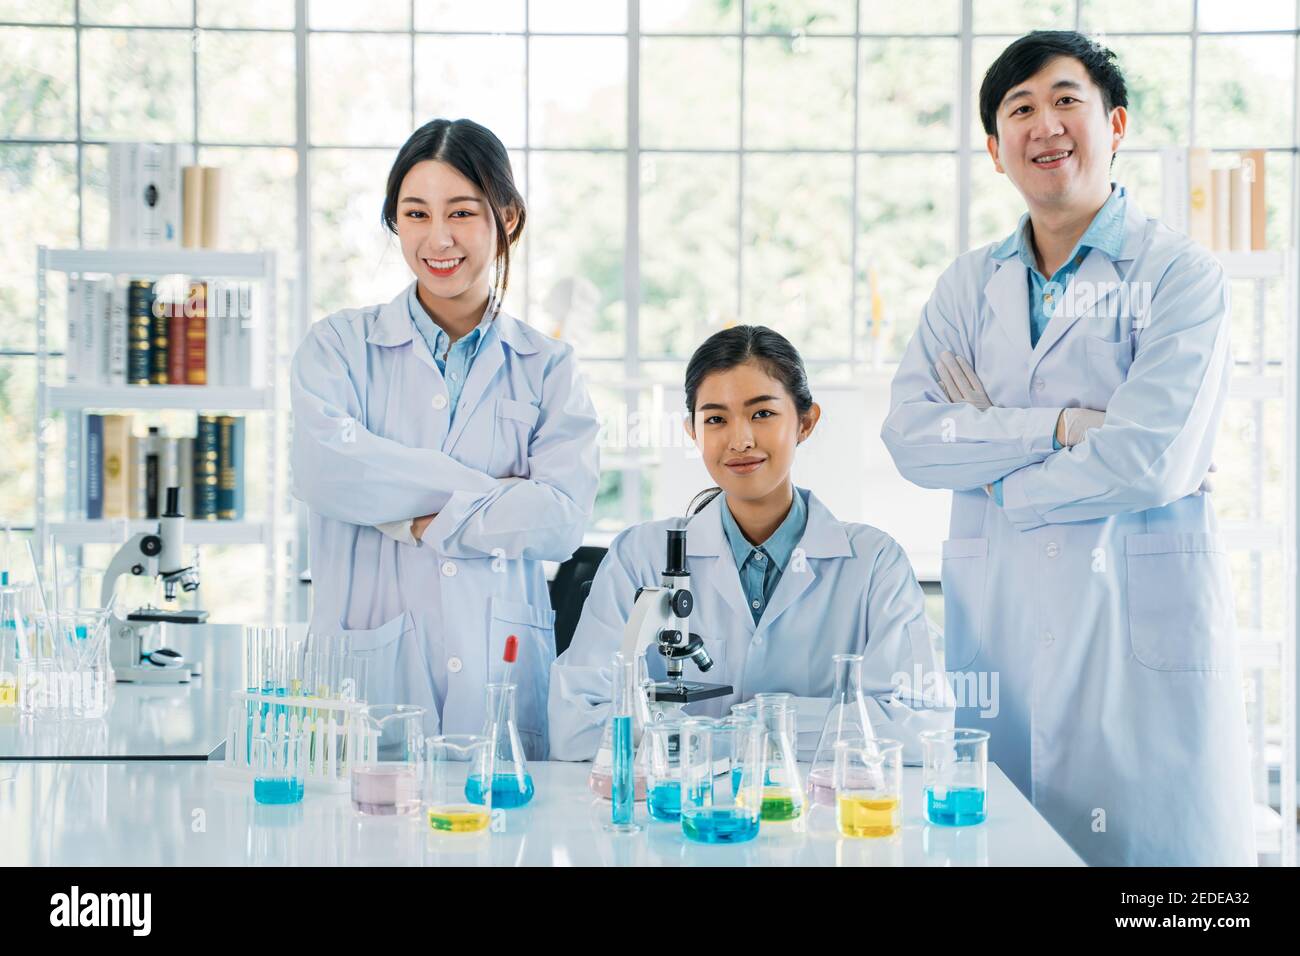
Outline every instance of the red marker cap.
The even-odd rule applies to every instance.
[[[507,637],[505,646],[504,661],[507,663],[513,663],[516,661],[518,649],[518,639],[514,634]]]

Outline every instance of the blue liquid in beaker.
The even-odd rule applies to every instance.
[[[277,777],[273,778],[254,778],[254,797],[256,802],[264,804],[288,804],[300,802],[304,794],[302,781],[292,778]]]
[[[986,818],[985,800],[987,792],[982,788],[968,787],[947,789],[945,797],[937,798],[933,787],[927,787],[926,792],[926,810],[927,818],[931,823],[942,826],[967,826],[982,823]]]
[[[723,844],[744,842],[754,838],[759,833],[759,818],[755,812],[743,809],[699,808],[685,810],[682,815],[683,834],[691,841],[708,844]]]
[[[647,802],[649,814],[653,819],[666,822],[677,822],[680,817],[681,795],[681,787],[678,782],[658,784],[650,791]]]
[[[533,798],[535,790],[531,774],[525,773],[522,778],[522,786],[519,777],[513,774],[494,774],[491,787],[492,806],[495,808],[512,809],[524,806]],[[467,779],[465,790],[466,799],[473,804],[483,805],[485,789],[483,775],[473,775]]]

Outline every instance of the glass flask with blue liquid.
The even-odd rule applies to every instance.
[[[485,779],[485,772],[473,773],[466,779],[465,796],[473,804],[486,805],[490,789],[490,807],[509,810],[525,806],[532,800],[535,791],[534,783],[526,763],[523,747],[516,723],[516,683],[497,682],[487,684],[486,724],[483,735],[492,741],[491,779]]]

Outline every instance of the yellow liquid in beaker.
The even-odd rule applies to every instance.
[[[428,810],[429,827],[436,832],[459,833],[468,833],[481,831],[487,828],[490,821],[490,814],[480,807],[435,807]]]
[[[7,680],[0,681],[0,707],[16,706],[17,701],[17,686],[15,682]]]
[[[837,796],[837,819],[839,831],[844,835],[854,837],[886,837],[897,833],[900,828],[900,799],[896,797],[867,797]]]

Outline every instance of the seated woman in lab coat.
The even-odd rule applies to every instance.
[[[891,537],[872,526],[840,522],[811,491],[793,486],[790,473],[798,445],[811,435],[820,418],[799,353],[783,336],[763,326],[738,326],[714,334],[697,349],[686,370],[687,429],[717,487],[699,495],[685,517],[647,522],[627,529],[614,540],[595,577],[571,646],[552,665],[548,707],[551,758],[583,761],[594,757],[609,710],[612,655],[619,649],[638,586],[660,586],[668,529],[685,528],[687,561],[694,604],[689,620],[715,664],[706,674],[687,660],[683,678],[733,686],[733,695],[690,705],[687,712],[718,716],[759,692],[788,692],[799,698],[800,758],[811,759],[833,686],[833,654],[863,654],[863,688],[876,735],[903,740],[905,760],[919,760],[918,732],[952,726],[950,698],[935,661],[921,591],[905,553]],[[653,648],[646,654],[652,678],[664,677],[662,657]]]

